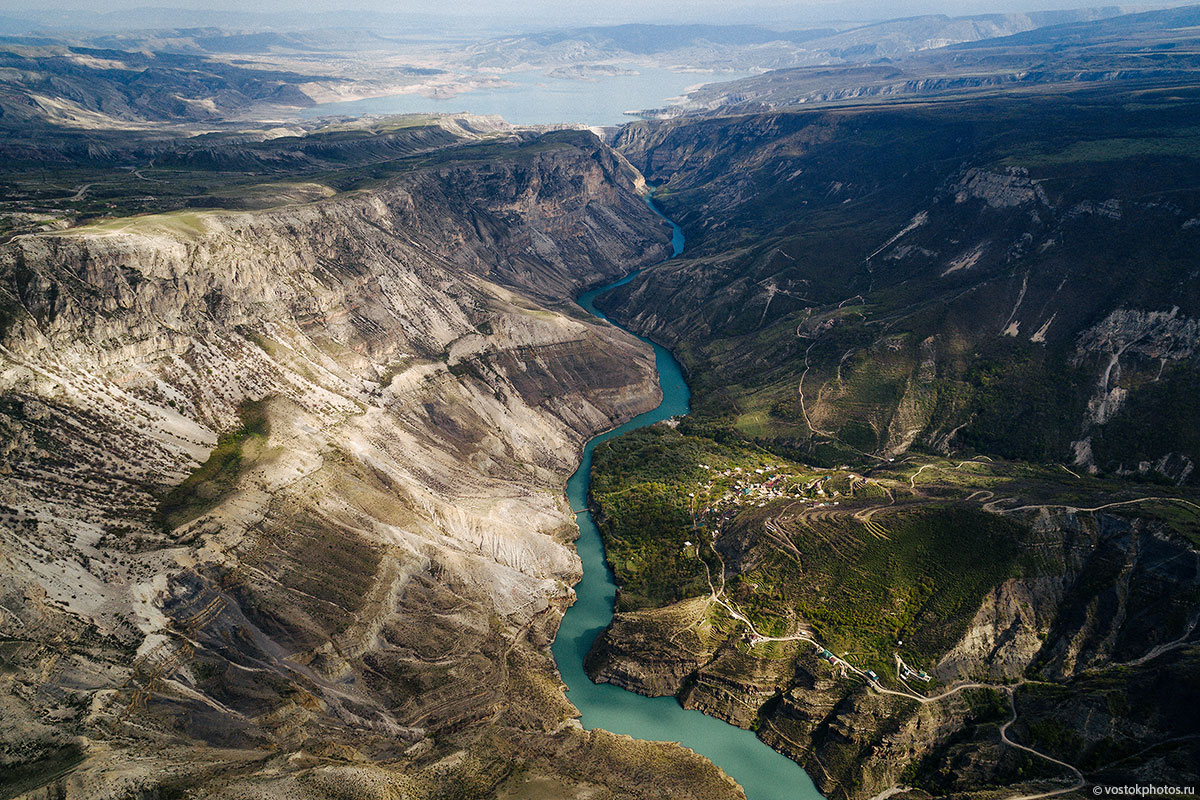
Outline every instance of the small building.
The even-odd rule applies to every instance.
[[[872,670],[868,670],[867,675],[870,680],[877,683],[879,679],[877,674]]]

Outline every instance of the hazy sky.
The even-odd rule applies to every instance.
[[[509,21],[521,28],[634,21],[733,22],[786,25],[837,19],[881,19],[924,13],[966,14],[1070,8],[1111,4],[1111,0],[957,0],[744,0],[588,0],[449,0],[266,0],[53,0],[33,6],[43,11],[31,11],[30,0],[0,0],[0,13],[23,17],[35,14],[43,18],[49,8],[75,12],[81,24],[100,12],[128,12],[138,8],[175,9],[194,9],[232,12],[230,24],[246,23],[245,12],[278,15],[282,25],[303,23],[303,17],[314,12],[363,11],[431,17],[456,16],[474,20]],[[1155,5],[1181,4],[1166,0]],[[121,13],[122,21],[130,15]]]

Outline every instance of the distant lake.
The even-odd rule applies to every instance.
[[[753,73],[741,72],[677,72],[665,69],[637,67],[637,74],[580,78],[550,77],[540,71],[508,73],[500,76],[515,86],[472,90],[445,99],[432,99],[416,94],[400,94],[360,100],[319,104],[303,111],[303,117],[383,115],[418,113],[451,113],[466,112],[482,115],[498,114],[511,124],[524,125],[574,123],[590,125],[617,125],[634,119],[623,112],[664,106],[668,99],[680,96],[688,89],[701,84],[738,79]]]

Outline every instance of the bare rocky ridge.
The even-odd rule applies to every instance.
[[[20,237],[0,250],[5,315],[0,363],[5,441],[0,475],[4,683],[0,761],[10,787],[63,774],[30,797],[153,797],[203,786],[206,797],[472,797],[532,779],[558,787],[563,796],[638,797],[664,775],[694,798],[739,795],[713,765],[678,748],[643,743],[575,727],[547,649],[580,571],[561,487],[585,438],[655,404],[653,357],[635,339],[569,310],[571,293],[664,256],[667,230],[632,191],[632,177],[594,140],[591,147],[550,141],[536,152],[420,169],[375,190],[257,213],[203,212],[126,219],[57,234]],[[200,482],[183,499],[166,493],[207,458],[218,439],[237,453],[225,479]],[[177,501],[176,516],[155,515],[163,497]]]

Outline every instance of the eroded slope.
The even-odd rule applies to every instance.
[[[115,220],[57,234],[18,237],[0,252],[4,288],[3,423],[3,767],[10,793],[39,787],[58,796],[398,797],[520,795],[527,779],[570,796],[639,796],[664,774],[698,798],[737,795],[714,767],[676,748],[641,744],[574,726],[547,648],[580,570],[561,486],[587,436],[656,403],[652,356],[629,337],[569,310],[570,292],[663,257],[667,231],[633,191],[632,179],[591,136],[496,148],[486,160],[448,158],[368,191],[258,213],[190,212]]]

